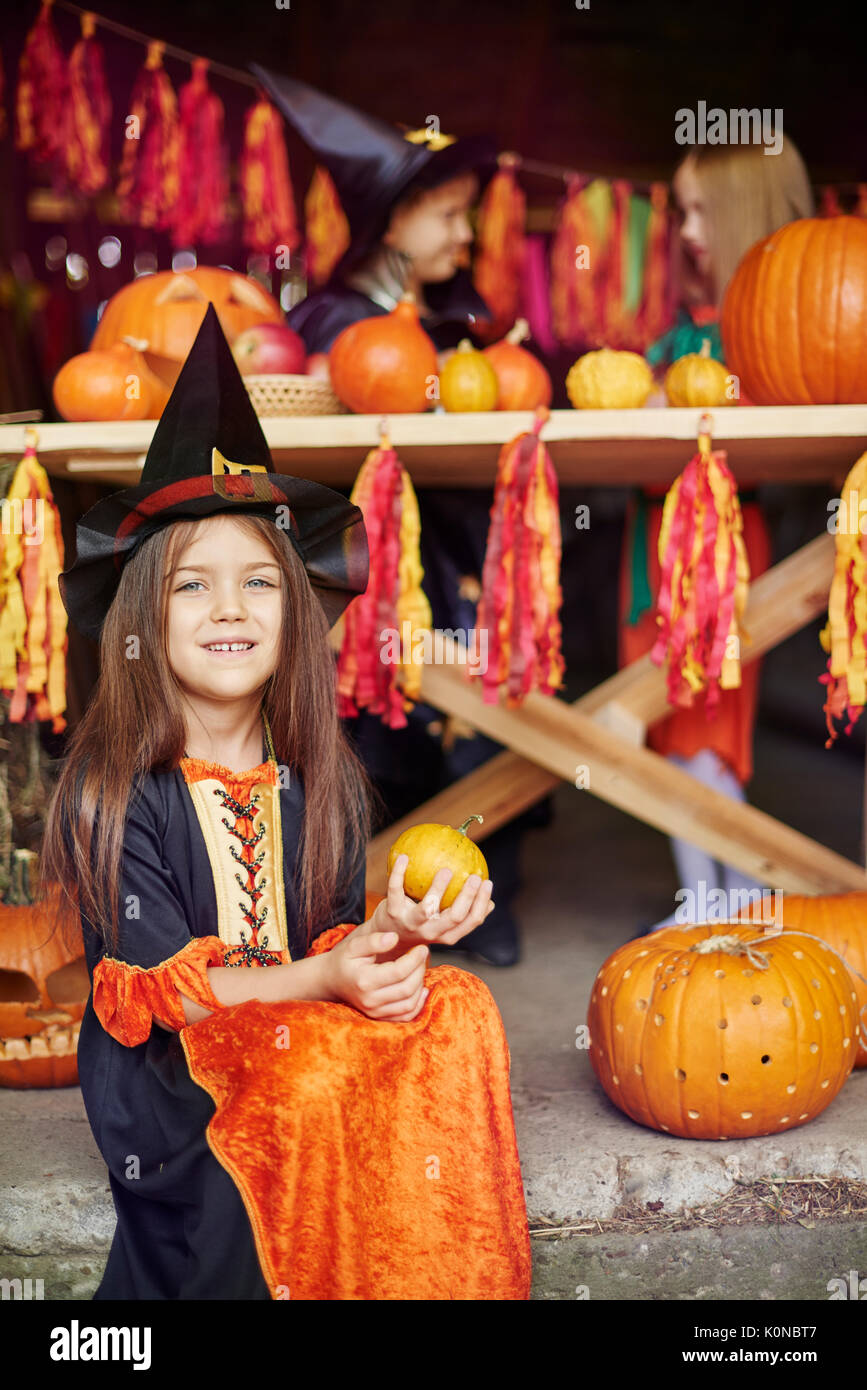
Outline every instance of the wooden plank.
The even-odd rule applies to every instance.
[[[763,883],[786,891],[813,894],[867,889],[867,873],[859,866],[754,808],[711,790],[665,758],[649,750],[634,747],[567,703],[532,693],[517,709],[483,703],[474,688],[460,680],[443,678],[444,667],[431,671],[431,703],[472,723],[479,730],[572,784],[578,768],[585,769],[586,790],[667,834],[683,838]],[[370,888],[382,892],[381,860],[370,863]]]
[[[652,719],[667,712],[663,674],[646,656],[569,707],[561,701],[533,694],[517,712],[483,704],[479,691],[468,684],[457,666],[424,667],[422,696],[427,703],[463,718],[501,743],[509,744],[508,727],[516,722],[510,746],[532,756],[532,760],[513,751],[501,754],[477,770],[370,843],[369,876],[372,887],[384,883],[384,854],[403,826],[427,818],[454,824],[458,807],[467,815],[469,804],[486,818],[476,837],[480,839],[553,788],[562,777],[573,782],[577,763],[589,766],[592,792],[670,833],[682,835],[759,880],[790,891],[827,892],[867,886],[863,870],[750,807],[711,792],[698,797],[679,777],[700,786],[666,760],[599,728],[599,719],[613,703],[633,715]],[[826,533],[755,581],[744,619],[753,640],[743,659],[752,660],[810,620],[825,607],[834,559],[834,539]],[[569,753],[559,748],[560,770],[546,785],[532,762],[550,767],[532,733],[537,720],[560,722],[564,711],[575,719],[577,727],[565,726],[564,735]],[[627,789],[618,767],[628,752],[641,753]],[[588,713],[595,714],[593,738],[588,749]],[[681,798],[675,805],[665,798],[673,792]],[[607,754],[595,741],[608,739]],[[673,785],[668,775],[671,770],[678,775]]]
[[[553,410],[543,432],[562,486],[669,484],[685,464],[697,432],[700,410],[666,408],[619,411]],[[735,475],[751,483],[824,481],[843,476],[867,446],[867,405],[783,407],[728,407],[713,412],[715,445],[727,449]],[[439,412],[389,416],[390,436],[417,487],[491,487],[501,446],[531,424],[530,412],[449,413]],[[380,416],[339,415],[262,419],[262,425],[278,471],[301,475],[338,487],[351,486],[366,451],[379,441]],[[153,421],[39,424],[39,456],[50,475],[87,478],[123,487],[136,483],[155,425]],[[0,426],[0,456],[19,457],[23,448],[22,426]]]

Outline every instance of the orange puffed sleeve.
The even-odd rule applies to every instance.
[[[306,958],[324,953],[334,947],[360,924],[340,924],[325,930],[314,940],[306,954]]]
[[[223,966],[227,947],[218,936],[192,937],[184,948],[157,966],[147,969],[105,956],[96,965],[93,972],[93,1009],[107,1033],[126,1046],[133,1047],[147,1040],[155,1017],[179,1031],[188,1026],[180,993],[213,1012],[224,1007],[212,991],[206,972],[209,966]]]

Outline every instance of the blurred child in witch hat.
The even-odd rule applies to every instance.
[[[253,66],[252,70],[286,118],[331,174],[350,227],[351,241],[327,283],[291,310],[288,320],[311,352],[328,351],[341,331],[355,321],[391,311],[406,291],[415,295],[423,327],[441,352],[473,336],[474,323],[491,318],[464,265],[473,239],[468,213],[496,166],[496,145],[485,135],[457,139],[418,131],[402,136],[396,129],[296,80]],[[417,703],[404,730],[391,730],[365,712],[351,724],[357,745],[394,821],[501,750],[501,745],[425,705]],[[493,488],[419,489],[423,586],[436,628],[467,631],[474,627],[493,495]],[[550,798],[484,839],[483,848],[496,888],[497,905],[489,920],[461,946],[493,964],[512,965],[520,959],[520,938],[511,903],[520,885],[519,858],[523,830],[550,820]]]
[[[326,486],[274,472],[265,438],[211,305],[155,432],[138,486],[105,497],[78,522],[76,562],[59,578],[63,601],[78,630],[100,641],[101,672],[89,707],[73,734],[48,817],[41,861],[43,888],[58,882],[80,915],[92,990],[81,1027],[77,1065],[87,1114],[108,1169],[118,1224],[96,1299],[251,1299],[292,1298],[528,1298],[529,1241],[508,1087],[508,1056],[499,1013],[483,981],[448,966],[426,970],[430,942],[453,942],[479,925],[490,907],[491,882],[470,879],[449,909],[438,911],[448,871],[440,871],[423,905],[405,897],[402,864],[390,876],[387,898],[364,920],[369,783],[338,722],[330,628],[368,581],[367,539],[360,509]],[[442,1182],[425,1182],[423,1156],[435,1147],[443,1162]],[[320,1236],[337,1211],[340,1219],[327,1243]]]

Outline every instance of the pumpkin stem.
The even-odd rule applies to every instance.
[[[11,883],[5,899],[6,905],[17,906],[31,905],[34,900],[34,884],[36,880],[38,854],[34,851],[22,848],[13,850],[12,861]]]
[[[123,335],[119,341],[129,345],[137,351],[143,353],[149,348],[149,340],[136,338],[129,335]]]
[[[506,341],[513,345],[519,345],[529,334],[529,325],[527,320],[523,318],[519,318],[506,336]]]
[[[699,356],[706,359],[710,357],[711,345],[711,341],[708,337],[702,340]]]
[[[465,834],[468,826],[472,820],[477,820],[481,825],[483,822],[483,817],[480,815],[474,814],[469,816],[462,825],[458,827],[459,832]]]
[[[457,351],[462,352],[471,352],[475,351],[472,342],[468,337],[458,342]]]

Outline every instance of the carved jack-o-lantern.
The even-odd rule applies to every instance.
[[[150,367],[171,390],[175,383],[204,318],[209,302],[213,303],[224,333],[230,345],[242,331],[262,323],[284,321],[280,305],[258,282],[244,275],[218,267],[197,267],[183,272],[166,271],[138,277],[115,294],[106,305],[90,345],[91,350],[109,348],[129,335],[147,340],[148,346],[144,355]]]
[[[59,929],[52,934],[52,918],[41,904],[16,906],[0,905],[0,1086],[16,1088],[67,1086],[78,1083],[76,1052],[80,1025],[90,988],[83,947],[71,951]]]

